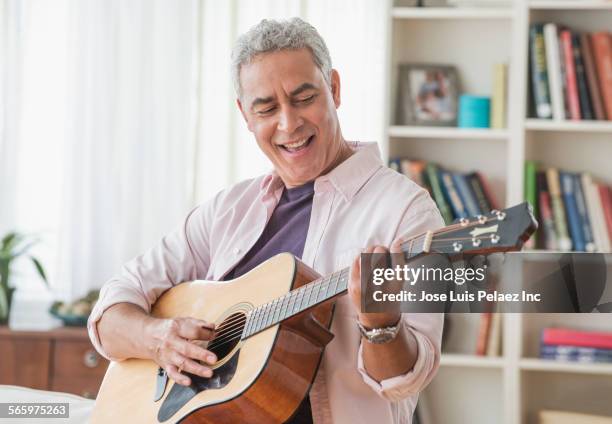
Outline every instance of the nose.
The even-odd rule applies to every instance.
[[[304,123],[303,119],[299,116],[299,112],[295,108],[290,105],[284,105],[281,109],[279,116],[279,121],[277,127],[279,131],[282,131],[290,134],[294,133],[296,129],[300,128]]]

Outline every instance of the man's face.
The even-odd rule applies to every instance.
[[[242,66],[240,74],[242,97],[238,101],[238,105],[247,123],[249,130],[253,133],[260,148],[271,161],[286,186],[293,187],[301,185],[329,171],[336,164],[344,148],[336,111],[340,104],[340,82],[336,71],[332,71],[332,88],[327,84],[321,71],[315,64],[308,48],[298,50],[286,50],[257,55],[251,63]]]

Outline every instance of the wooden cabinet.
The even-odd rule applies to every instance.
[[[6,327],[0,327],[0,384],[6,384],[22,386],[38,389],[67,392],[90,398],[95,398],[109,362],[96,352],[90,342],[85,328],[60,328],[49,331],[13,331]]]

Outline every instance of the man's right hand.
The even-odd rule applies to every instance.
[[[216,355],[193,342],[211,340],[214,336],[214,324],[193,318],[184,318],[162,319],[154,318],[149,321],[145,328],[148,349],[151,353],[151,358],[166,371],[169,377],[179,384],[187,386],[191,384],[190,378],[180,372],[184,371],[209,379],[213,373],[210,368],[199,363],[198,360],[210,365],[214,364],[217,360]]]

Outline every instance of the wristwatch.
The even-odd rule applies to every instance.
[[[375,344],[381,344],[388,343],[395,339],[399,331],[401,320],[401,318],[396,325],[387,327],[368,329],[365,327],[358,321],[357,322],[358,327],[362,336],[369,342]]]

